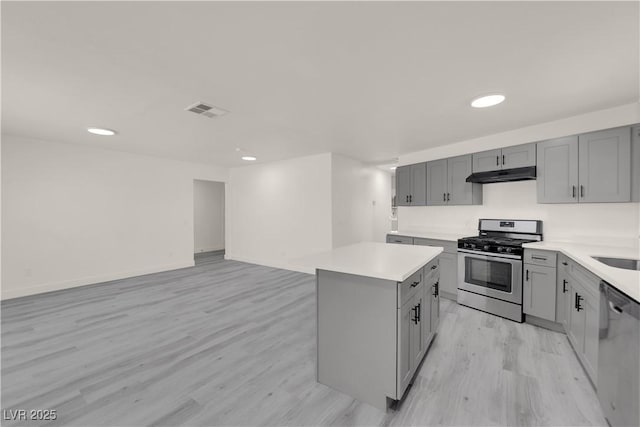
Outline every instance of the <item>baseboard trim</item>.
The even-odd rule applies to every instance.
[[[152,267],[107,275],[86,277],[78,279],[57,282],[44,284],[23,288],[5,290],[6,286],[3,284],[0,294],[0,300],[6,300],[39,294],[58,291],[84,286],[139,276],[195,266],[195,261],[185,261],[185,262]]]
[[[551,330],[556,332],[565,333],[563,325],[559,323],[536,317],[531,315],[525,314],[525,323],[527,323],[540,327]]]
[[[310,274],[315,274],[315,269],[306,267],[301,267],[286,263],[254,259],[247,257],[239,256],[229,253],[225,253],[224,258],[226,260],[231,260],[253,264],[269,267],[288,270],[293,271]]]

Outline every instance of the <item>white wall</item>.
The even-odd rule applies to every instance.
[[[391,174],[341,155],[332,154],[332,224],[333,248],[363,241],[375,241],[384,242],[391,225],[389,217],[391,213]]]
[[[295,265],[291,264],[291,260],[308,254],[332,249],[331,212],[331,154],[327,153],[282,161],[253,165],[231,169],[227,189],[227,218],[225,258],[278,267],[299,270]]]
[[[410,228],[421,228],[427,230],[441,230],[460,231],[473,235],[477,230],[477,219],[482,218],[539,219],[544,221],[544,239],[549,240],[591,240],[597,236],[599,243],[619,242],[623,239],[637,242],[640,232],[639,218],[640,212],[639,203],[589,204],[536,204],[536,181],[521,182],[488,184],[483,185],[484,203],[480,206],[437,207],[399,207],[399,230]],[[640,107],[638,103],[583,115],[462,142],[455,144],[400,156],[400,164],[408,164],[546,139],[640,122]]]
[[[221,182],[217,182],[200,180],[194,180],[194,253],[220,250],[224,249],[225,242],[224,229],[225,217],[224,219],[225,205],[225,184]]]
[[[84,146],[33,140],[4,136],[2,147],[2,299],[8,298],[193,265],[193,179],[227,181],[227,170],[206,165],[175,161]]]

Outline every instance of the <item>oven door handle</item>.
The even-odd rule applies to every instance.
[[[517,260],[519,261],[523,258],[519,257],[521,256],[504,254],[496,255],[487,255],[476,252],[463,249],[458,249],[458,252],[466,255],[463,256],[467,256],[479,259],[490,260],[488,259],[499,260],[501,259],[506,260]]]

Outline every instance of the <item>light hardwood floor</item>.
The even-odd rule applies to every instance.
[[[541,425],[556,426],[605,425],[595,393],[564,335],[525,324],[515,323],[442,300],[440,330],[410,390],[398,409],[387,414],[315,382],[315,314],[314,277],[300,273],[217,259],[189,268],[2,302],[2,409],[57,409],[58,419],[53,422],[12,423],[4,420],[3,425],[151,426],[172,425],[387,425]]]

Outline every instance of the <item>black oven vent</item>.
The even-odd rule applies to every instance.
[[[531,166],[529,167],[525,167],[509,169],[490,171],[474,173],[466,178],[466,182],[485,184],[487,183],[510,182],[528,180],[536,180],[536,166]]]

